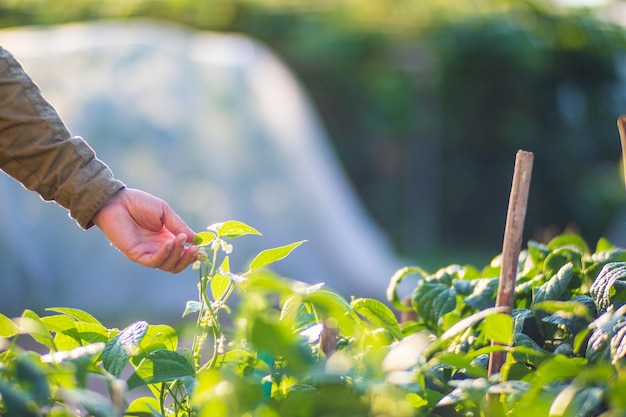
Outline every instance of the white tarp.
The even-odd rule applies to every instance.
[[[263,249],[305,239],[309,241],[272,268],[285,276],[313,283],[322,282],[346,295],[367,296],[383,299],[388,280],[400,263],[395,257],[383,233],[372,223],[352,190],[333,153],[326,133],[302,88],[284,64],[263,45],[244,36],[197,32],[156,22],[143,21],[120,23],[110,22],[0,31],[0,43],[19,59],[75,135],[84,137],[127,185],[145,190],[167,200],[192,228],[199,231],[212,223],[232,219],[247,222],[265,236],[237,238],[231,268],[237,272],[252,255]],[[103,317],[179,318],[186,300],[196,298],[197,274],[190,269],[176,276],[133,264],[109,246],[99,230],[81,231],[56,204],[46,204],[5,175],[0,176],[0,313],[16,315],[23,309],[62,306],[81,307]]]

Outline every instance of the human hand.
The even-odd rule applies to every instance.
[[[145,192],[135,189],[123,188],[111,197],[100,209],[92,219],[93,223],[98,226],[109,240],[115,246],[129,259],[145,266],[175,273],[180,272],[196,259],[198,248],[192,245],[186,246],[185,243],[191,243],[195,234],[169,206],[166,202]]]

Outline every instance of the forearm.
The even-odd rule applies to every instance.
[[[43,98],[39,89],[23,70],[17,61],[4,49],[0,48],[0,168],[31,190],[38,192],[45,201],[53,200],[70,211],[70,215],[84,228],[90,227],[92,217],[97,211],[123,184],[115,179],[110,169],[96,157],[94,152],[85,141],[78,137],[71,137],[70,133],[52,106]]]

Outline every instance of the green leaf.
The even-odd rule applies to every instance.
[[[626,298],[626,262],[612,262],[605,265],[596,278],[590,288],[590,295],[594,300],[600,312],[606,311],[611,304],[622,304]]]
[[[608,251],[614,249],[614,245],[606,238],[602,237],[598,239],[596,246],[595,253],[603,252]]]
[[[351,334],[354,330],[355,323],[358,319],[348,301],[339,294],[328,289],[315,287],[315,290],[301,294],[304,303],[310,303],[315,307],[317,311],[327,319],[331,319],[336,320],[337,325],[347,334]]]
[[[280,276],[268,269],[257,269],[246,274],[246,279],[240,286],[242,292],[250,293],[271,294],[275,294],[281,297],[285,297],[291,295],[294,291],[295,286],[294,282]]]
[[[569,263],[573,264],[573,269],[580,271],[582,268],[582,261],[583,253],[578,250],[579,249],[566,247],[564,248],[560,248],[555,250],[548,255],[544,263],[544,272],[547,278],[551,278],[564,266]]]
[[[403,335],[397,320],[392,311],[384,304],[378,300],[365,298],[354,299],[350,304],[352,309],[374,323],[392,334],[398,340],[402,339]]]
[[[52,350],[56,350],[52,335],[46,328],[40,317],[34,312],[30,310],[25,310],[22,315],[18,320],[18,325],[21,333],[29,334],[34,340]]]
[[[576,357],[567,357],[563,355],[555,355],[541,363],[541,364],[534,375],[538,381],[538,386],[556,381],[567,380],[580,374],[588,366],[588,362],[584,358]]]
[[[590,253],[589,247],[585,240],[581,236],[574,234],[562,234],[552,239],[547,245],[549,249],[553,251],[564,247],[575,248],[579,251],[583,253]]]
[[[214,299],[219,301],[223,297],[231,284],[231,280],[228,276],[217,273],[213,278],[210,283],[211,291]]]
[[[18,326],[10,319],[4,315],[0,313],[0,337],[9,338],[14,336],[18,334],[19,330]]]
[[[296,248],[307,240],[303,240],[287,245],[283,246],[265,250],[259,253],[252,261],[249,269],[253,270],[264,267],[282,259],[286,257]]]
[[[69,403],[77,403],[83,406],[88,411],[89,415],[93,415],[95,417],[114,417],[119,416],[114,404],[106,397],[94,391],[77,388],[68,388],[66,387],[59,390],[60,397],[65,401]]]
[[[611,262],[615,262],[626,261],[626,250],[622,248],[616,248],[608,250],[594,253],[591,257],[591,260],[595,263],[601,264],[605,264]]]
[[[46,316],[41,318],[42,321],[47,329],[52,332],[65,332],[73,330],[77,335],[76,326],[76,320],[73,318],[66,315],[60,315]]]
[[[272,356],[282,358],[286,363],[284,366],[287,371],[297,373],[303,372],[315,363],[313,356],[307,346],[303,344],[298,336],[294,335],[289,327],[277,320],[271,317],[265,317],[260,315],[253,318],[251,327],[249,340],[254,345],[258,352],[268,353]]]
[[[46,311],[56,312],[70,316],[79,321],[95,324],[102,325],[95,317],[88,313],[82,310],[74,308],[62,307],[56,307],[54,308],[47,308]]]
[[[481,279],[477,279],[470,281],[474,286],[471,294],[462,300],[467,305],[477,310],[483,310],[494,306],[497,294],[499,283],[499,278],[485,278]],[[465,282],[463,281],[455,281],[455,284],[459,282]],[[456,284],[454,289],[458,288]]]
[[[452,286],[452,283],[456,280],[464,278],[466,270],[466,268],[460,265],[456,264],[452,264],[440,269],[432,276],[428,277],[426,281],[433,283],[443,284],[448,286]]]
[[[487,367],[482,365],[480,361],[483,357],[476,358],[474,354],[462,355],[456,352],[443,352],[437,355],[437,360],[444,364],[449,365],[457,369],[463,369],[465,374],[474,377],[487,377]],[[480,355],[483,356],[487,356],[486,360],[488,363],[488,355]]]
[[[38,363],[29,357],[24,355],[19,357],[16,362],[17,377],[19,381],[20,386],[27,387],[30,395],[37,403],[42,404],[46,403],[49,399],[50,393],[50,388],[48,384],[47,374],[43,369],[40,363]]]
[[[542,264],[547,256],[550,252],[547,246],[536,241],[530,240],[527,245],[528,256],[536,266],[537,265]]]
[[[144,321],[138,321],[129,326],[107,343],[102,353],[102,359],[104,368],[110,373],[116,377],[120,376],[123,369],[128,362],[130,356],[135,355],[138,351],[137,347],[147,332],[148,324]]]
[[[513,340],[513,323],[511,315],[500,313],[490,315],[485,318],[484,327],[485,335],[488,339],[504,345],[510,345]]]
[[[141,340],[139,347],[142,354],[161,349],[174,350],[178,349],[178,335],[175,329],[167,325],[149,325],[145,335]]]
[[[532,305],[533,310],[539,310],[553,314],[542,318],[543,322],[552,324],[561,328],[565,327],[570,334],[576,334],[587,327],[590,322],[596,317],[597,312],[595,304],[592,298],[586,295],[579,295],[568,301],[545,301]]]
[[[293,326],[296,325],[296,321],[300,309],[303,305],[301,295],[296,293],[286,298],[282,306],[279,320],[289,326]],[[299,327],[293,330],[301,330]]]
[[[125,412],[125,416],[142,417],[163,417],[157,410],[161,409],[160,408],[160,403],[156,398],[152,397],[141,397],[137,398],[130,403]]]
[[[550,417],[573,416],[582,417],[594,415],[598,415],[604,396],[604,389],[597,387],[581,387],[574,384],[571,384],[560,392],[555,399],[550,409]]]
[[[78,331],[81,340],[88,344],[91,343],[102,342],[107,343],[111,336],[111,331],[107,329],[100,324],[84,322],[76,322],[76,328]],[[115,331],[116,333],[119,331]]]
[[[210,286],[212,294],[214,300],[221,300],[225,295],[232,281],[231,276],[236,275],[230,273],[230,260],[229,256],[225,256],[218,270],[217,274],[212,278],[210,282]],[[239,281],[236,277],[234,280]]]
[[[65,333],[59,332],[54,335],[54,341],[56,348],[60,351],[64,351],[71,350],[78,347],[82,345],[80,336],[75,328],[74,332],[68,331],[68,333],[76,333],[71,335]]]
[[[388,301],[392,303],[393,306],[400,311],[409,311],[412,309],[405,305],[399,298],[397,291],[399,285],[406,276],[412,274],[419,274],[422,281],[427,278],[429,274],[421,268],[417,266],[413,266],[411,267],[404,267],[397,270],[391,278],[386,291],[386,297]]]
[[[567,263],[551,278],[545,283],[539,287],[533,288],[533,303],[537,303],[548,300],[560,300],[563,295],[567,293],[568,286],[574,275],[573,270],[573,263]]]
[[[565,316],[572,317],[579,317],[591,320],[597,315],[594,301],[591,297],[584,295],[574,297],[571,301],[561,301],[549,300],[533,304],[532,309],[537,310],[541,310],[550,313],[558,313]]]
[[[493,314],[500,313],[505,313],[508,308],[502,307],[492,307],[478,312],[464,318],[452,326],[443,333],[439,338],[439,342],[443,342],[454,337],[483,320],[488,316]],[[432,347],[436,348],[436,342]]]
[[[614,364],[622,360],[626,353],[626,340],[625,336],[626,332],[626,304],[615,311],[611,308],[596,319],[588,326],[592,329],[592,333],[587,342],[586,356],[589,362],[593,363],[612,358],[611,362]]]
[[[5,417],[35,417],[40,415],[37,405],[28,393],[14,384],[12,384],[0,379],[0,396],[6,407],[6,411]]]
[[[240,236],[252,234],[255,235],[262,235],[257,230],[246,224],[239,221],[231,220],[219,224],[213,225],[208,228],[210,231],[214,229],[219,237],[224,238],[235,238]]]
[[[182,315],[183,318],[189,314],[195,313],[201,311],[202,305],[202,303],[198,301],[192,300],[188,301],[187,301],[185,310],[184,311]]]
[[[433,283],[425,283],[416,288],[412,298],[413,304],[419,315],[425,322],[438,327],[439,319],[444,315],[454,310],[456,306],[456,291],[448,286],[443,284]]]
[[[216,235],[215,234],[208,231],[203,231],[196,234],[193,239],[192,244],[196,246],[206,246],[210,244],[216,237]]]
[[[135,371],[128,379],[128,386],[129,390],[149,384],[173,381],[177,380],[183,383],[189,394],[191,393],[195,378],[195,368],[184,356],[174,351],[166,350],[157,350],[150,353],[139,365]]]

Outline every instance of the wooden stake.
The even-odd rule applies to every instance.
[[[620,136],[621,143],[622,149],[622,156],[624,171],[624,175],[626,176],[626,115],[621,115],[617,121],[618,129]],[[626,178],[625,179],[625,187],[626,185]]]
[[[504,307],[507,313],[511,315],[515,299],[515,285],[523,235],[524,224],[528,200],[533,160],[533,153],[521,150],[517,152],[507,215],[504,235],[499,286],[496,302],[496,307]],[[499,373],[501,368],[505,361],[506,355],[505,351],[490,353],[488,376]]]

